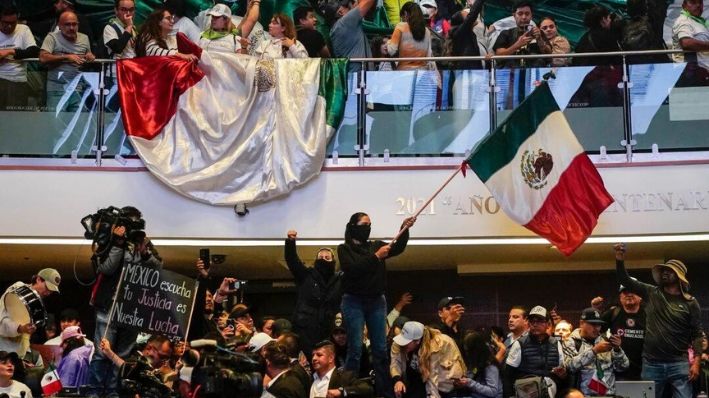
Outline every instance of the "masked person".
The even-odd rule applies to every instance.
[[[322,248],[318,250],[313,268],[306,267],[297,254],[296,245],[297,231],[289,230],[285,242],[285,257],[286,263],[296,282],[298,294],[296,304],[292,319],[293,331],[299,336],[301,349],[309,359],[314,344],[329,338],[336,315],[339,311],[342,297],[342,273],[337,271],[333,251],[328,248]]]
[[[386,277],[386,259],[403,253],[409,238],[408,229],[414,225],[416,219],[412,217],[405,219],[401,227],[404,231],[397,241],[388,244],[379,240],[370,241],[371,219],[366,213],[359,212],[352,215],[346,226],[345,243],[338,245],[338,255],[343,273],[343,297],[341,306],[345,325],[347,329],[348,348],[345,370],[358,372],[362,353],[363,330],[366,323],[372,355],[377,396],[393,397],[393,387],[388,376],[388,357],[386,335],[386,326],[387,306],[385,297]]]

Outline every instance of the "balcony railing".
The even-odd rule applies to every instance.
[[[527,56],[459,57],[404,59],[350,59],[363,65],[362,71],[350,74],[345,118],[327,147],[332,164],[343,158],[352,158],[351,164],[366,166],[393,158],[462,157],[523,100],[551,70],[556,77],[549,80],[553,93],[579,140],[589,154],[624,154],[624,161],[633,162],[633,154],[656,151],[706,151],[709,147],[708,82],[696,76],[707,76],[700,65],[683,63],[631,64],[627,60],[639,55],[677,54],[681,51],[655,51]],[[29,93],[18,95],[17,104],[0,110],[3,122],[0,126],[0,154],[13,157],[93,158],[99,166],[106,157],[131,157],[135,154],[123,131],[113,60],[97,61],[67,83],[68,89],[54,92],[47,83],[48,72],[35,60],[27,61]],[[578,57],[616,60],[614,65],[588,66],[498,68],[499,62],[508,60]],[[380,63],[400,60],[423,60],[438,63],[438,69],[410,71],[375,71]],[[487,64],[485,69],[458,69],[455,64],[473,61]]]

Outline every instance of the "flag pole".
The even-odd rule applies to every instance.
[[[467,167],[467,163],[463,162],[460,166],[456,167],[455,171],[450,175],[447,179],[433,194],[418,210],[413,216],[415,218],[419,216],[423,211],[440,193],[453,179],[456,175],[462,171],[465,176],[464,168]],[[407,229],[410,227],[406,225],[399,230],[399,231],[389,244],[389,246],[393,245]]]

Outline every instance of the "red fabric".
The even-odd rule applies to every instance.
[[[197,44],[189,40],[189,39],[183,32],[178,32],[176,36],[178,48],[178,52],[185,54],[193,54],[200,58],[201,58],[202,50]]]
[[[525,227],[548,240],[567,256],[572,254],[591,234],[597,223],[599,215],[614,201],[612,197],[606,190],[598,172],[586,154],[582,153],[576,156],[569,166],[562,174],[558,183],[550,192],[543,205],[531,220]]]
[[[149,56],[145,57],[117,61],[117,73],[122,116],[125,130],[128,135],[151,139],[160,133],[164,127],[176,112],[179,96],[198,82],[204,77],[204,72],[198,67],[196,62],[189,62],[176,57]]]

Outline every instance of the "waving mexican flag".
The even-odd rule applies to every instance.
[[[346,93],[346,60],[294,59],[261,59],[239,54],[211,53],[192,47],[190,51],[201,55],[198,63],[184,61],[175,57],[148,57],[118,61],[117,67],[123,120],[126,132],[145,165],[156,177],[183,195],[215,205],[230,205],[238,203],[258,203],[283,195],[317,175],[325,159],[327,142],[342,118]],[[180,42],[184,46],[195,46],[191,43]]]

